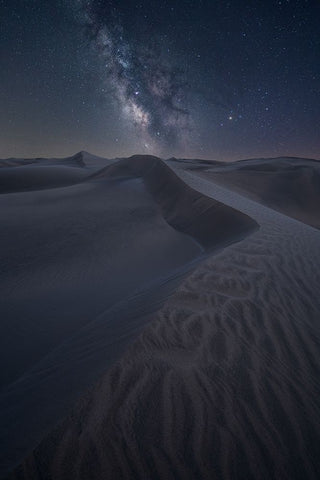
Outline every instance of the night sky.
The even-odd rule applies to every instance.
[[[137,153],[155,154],[164,157],[176,156],[232,160],[252,157],[290,155],[320,158],[320,0],[250,0],[246,1],[184,0],[145,0],[140,2],[119,0],[0,0],[1,76],[0,157],[68,156],[83,149],[105,157],[127,156]]]

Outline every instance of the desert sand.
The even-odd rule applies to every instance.
[[[281,157],[267,159],[263,158],[246,160],[229,163],[217,162],[206,162],[202,161],[194,162],[186,160],[171,160],[173,165],[182,167],[197,173],[207,179],[211,179],[218,183],[234,190],[241,194],[294,218],[315,227],[320,229],[320,217],[319,213],[320,197],[320,161],[309,159],[303,159],[292,157]]]
[[[14,479],[48,478],[57,479],[256,479],[318,479],[320,474],[320,381],[319,265],[320,231],[280,213],[203,177],[201,169],[185,169],[173,162],[168,162],[192,188],[248,215],[259,223],[260,228],[240,242],[208,257],[184,281],[122,357],[78,403],[71,414],[52,432],[9,478]]]
[[[1,238],[1,362],[7,367],[1,371],[0,417],[1,471],[2,477],[29,453],[61,418],[67,415],[72,405],[118,358],[188,273],[207,257],[258,229],[258,224],[248,216],[190,188],[163,162],[155,157],[136,157],[112,162],[81,152],[67,159],[38,159],[26,161],[5,161],[0,170],[0,217],[3,228]]]
[[[141,333],[125,352],[77,402],[72,411],[7,478],[14,479],[212,479],[286,479],[318,479],[320,475],[320,324],[319,267],[320,231],[314,228],[249,198],[247,191],[243,193],[218,183],[219,176],[203,170],[214,168],[196,161],[180,162],[171,160],[166,163],[192,190],[190,195],[204,195],[205,203],[210,198],[219,203],[218,209],[232,208],[227,217],[240,211],[248,228],[248,217],[254,219],[260,228],[253,225],[240,242],[231,244],[225,237],[226,248],[203,247],[206,252],[182,280],[157,312],[151,312]],[[125,177],[133,166],[119,163],[101,171],[96,177],[119,175],[119,166]],[[166,204],[160,203],[161,216],[177,225],[177,219],[167,215]],[[117,325],[127,318],[121,312]],[[141,172],[140,161],[135,167]]]

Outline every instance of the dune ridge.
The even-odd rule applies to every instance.
[[[257,228],[257,223],[250,218],[229,207],[226,209],[221,203],[201,194],[184,183],[165,162],[157,157],[136,155],[127,159],[121,160],[93,174],[89,179],[108,178],[126,178],[133,175],[142,178],[147,188],[160,206],[163,216],[172,227],[197,239],[201,245],[208,249],[218,247],[226,242],[226,238],[240,238],[242,230],[246,232]],[[213,228],[213,221],[216,227]]]
[[[101,161],[86,154],[80,158],[92,163],[89,167],[64,165],[43,164],[15,167],[11,169],[18,180],[28,168],[29,184],[37,180],[43,187],[19,192],[19,181],[15,183],[17,191],[0,194],[0,220],[4,228],[1,235],[2,295],[0,306],[2,319],[0,340],[1,362],[7,366],[1,373],[0,415],[1,475],[13,468],[69,410],[78,397],[114,363],[190,271],[209,254],[237,241],[257,229],[257,223],[248,216],[203,195],[190,188],[180,179],[160,159],[140,156],[116,162],[101,170]],[[76,184],[52,187],[54,172],[58,172],[64,182],[70,169],[83,175]]]
[[[191,187],[252,217],[261,225],[260,229],[244,240],[209,258],[192,273],[166,303],[123,357],[78,404],[73,411],[7,479],[13,480],[51,478],[57,480],[114,479],[175,479],[285,480],[318,479],[320,475],[320,379],[319,269],[316,261],[320,248],[320,232],[189,171],[177,170],[178,175]]]
[[[292,157],[278,157],[280,158],[242,160],[225,164],[209,166],[200,162],[192,162],[184,165],[189,169],[195,171],[204,178],[209,178],[218,183],[234,190],[256,201],[319,229],[320,225],[320,215],[318,206],[320,202],[320,161],[312,159],[304,159]]]
[[[79,152],[69,157],[57,158],[46,158],[42,157],[30,158],[14,158],[0,159],[0,168],[17,167],[34,164],[49,165],[59,165],[79,167],[85,167],[84,156],[87,155],[92,156],[86,152]]]

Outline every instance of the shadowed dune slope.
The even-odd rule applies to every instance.
[[[0,194],[24,192],[54,188],[62,187],[75,184],[81,182],[89,174],[85,169],[85,164],[83,158],[83,152],[80,152],[74,156],[60,159],[46,159],[42,158],[28,159],[16,159],[0,160]]]
[[[35,159],[26,159],[9,158],[5,159],[1,159],[0,162],[0,168],[17,167],[30,164],[36,163],[38,161]]]
[[[319,229],[320,225],[320,162],[315,160],[282,157],[284,158],[247,160],[199,171],[198,173],[219,183],[230,187],[265,205]]]
[[[320,479],[320,325],[319,270],[320,232],[308,226],[190,172],[180,171],[179,175],[193,188],[251,216],[260,224],[261,228],[242,241],[206,259],[183,283],[162,308],[127,352],[79,402],[71,415],[52,432],[9,478],[13,480],[314,480]]]
[[[85,152],[79,152],[71,157],[57,158],[44,158],[40,157],[34,158],[25,158],[27,159],[19,158],[14,158],[0,159],[0,168],[17,167],[25,165],[35,164],[48,165],[60,165],[78,167],[84,167],[85,165],[84,158],[87,154],[90,158],[93,156]]]
[[[94,174],[90,180],[101,178],[125,178],[133,176],[141,177],[149,191],[153,196],[160,207],[164,217],[169,224],[176,229],[195,238],[205,249],[216,248],[229,243],[257,227],[257,223],[248,216],[198,192],[187,185],[161,160],[157,157],[136,155],[113,164]]]
[[[49,165],[45,166],[36,164],[21,166],[18,168],[4,168],[0,169],[0,194],[23,192],[39,190],[67,186],[81,182],[89,174],[83,169],[60,165]]]
[[[113,162],[113,161],[82,151],[70,157],[62,158],[58,158],[10,159],[0,160],[0,194],[24,192],[48,189],[62,187],[76,184],[81,182],[94,171],[100,169]]]
[[[80,395],[114,363],[184,278],[215,249],[220,249],[243,238],[257,228],[257,223],[248,216],[193,190],[180,179],[159,158],[142,156],[119,161],[93,175],[91,168],[60,165],[29,165],[11,168],[16,180],[26,176],[33,181],[40,175],[43,188],[0,195],[0,221],[2,228],[0,238],[1,288],[0,309],[0,363],[7,366],[0,373],[0,476],[14,467],[71,408]],[[71,170],[85,175],[84,181],[79,177],[76,184],[52,189],[56,171],[65,180]],[[101,164],[100,159],[91,157],[93,170]]]

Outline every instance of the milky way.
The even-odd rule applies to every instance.
[[[80,16],[88,36],[94,44],[97,53],[104,62],[105,72],[105,83],[112,86],[112,93],[118,102],[121,114],[134,124],[145,149],[154,151],[171,146],[176,146],[186,142],[191,129],[192,119],[187,104],[188,85],[182,69],[173,66],[165,55],[158,41],[149,38],[147,43],[130,37],[130,33],[126,31],[121,22],[117,9],[113,6],[112,2],[86,1],[81,0],[78,4],[80,8]],[[107,90],[108,96],[111,91]]]
[[[1,1],[1,60],[0,156],[66,156],[82,149],[110,158],[128,156],[134,153],[148,153],[166,157],[201,157],[227,161],[249,157],[304,156],[319,158],[320,154],[320,33],[320,0],[221,1],[217,0],[27,0]]]

